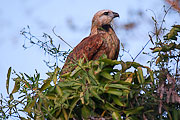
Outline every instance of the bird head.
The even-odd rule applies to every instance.
[[[93,26],[100,27],[101,27],[105,25],[110,25],[112,20],[117,17],[119,17],[119,14],[110,10],[101,10],[97,12],[94,16],[92,22],[92,28]]]

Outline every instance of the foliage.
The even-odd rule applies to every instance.
[[[47,73],[48,77],[46,80],[40,79],[40,73],[36,72],[33,77],[25,73],[17,73],[9,68],[7,76],[7,81],[6,88],[10,98],[5,98],[1,95],[0,105],[1,103],[0,110],[1,114],[0,118],[5,119],[12,117],[16,117],[20,119],[58,119],[62,120],[75,119],[96,119],[105,118],[103,119],[136,120],[143,119],[145,120],[150,119],[154,120],[159,119],[163,119],[178,120],[180,117],[180,99],[179,92],[180,68],[179,64],[180,54],[180,43],[178,42],[180,30],[180,25],[174,25],[170,31],[161,39],[159,36],[159,29],[156,28],[155,39],[150,35],[150,40],[154,45],[151,53],[145,53],[154,57],[149,61],[150,67],[142,65],[139,63],[132,61],[126,61],[128,62],[107,59],[105,55],[100,58],[99,60],[83,62],[85,60],[81,59],[77,62],[78,66],[71,72],[60,76],[61,69],[56,65],[54,65],[54,70]],[[15,83],[13,90],[9,93],[9,83],[12,74],[17,75],[13,79]],[[52,49],[56,50],[55,57],[60,51],[50,43],[53,47]],[[19,112],[24,112],[28,116],[22,116]],[[51,48],[47,48],[48,52],[52,54]],[[118,66],[120,69],[113,69],[113,66]],[[15,93],[18,93],[18,98],[14,97]],[[41,42],[37,42],[38,45],[42,43]],[[157,22],[155,18],[153,22]]]
[[[11,97],[13,93],[18,92],[22,95],[18,98],[23,100],[18,101],[12,98],[9,102],[15,109],[18,104],[23,104],[24,106],[23,111],[28,113],[29,118],[37,119],[40,118],[55,119],[59,118],[63,119],[76,118],[83,118],[87,119],[93,116],[100,117],[110,118],[112,117],[120,119],[120,116],[124,116],[124,112],[126,118],[131,119],[131,116],[135,114],[135,115],[145,107],[143,105],[133,106],[129,103],[130,99],[133,99],[133,96],[138,93],[139,94],[143,84],[153,81],[153,76],[144,78],[142,71],[142,67],[151,70],[147,67],[134,62],[126,62],[107,59],[105,55],[104,57],[97,61],[89,61],[83,64],[81,59],[78,64],[82,67],[77,67],[72,73],[64,75],[61,79],[65,79],[64,81],[58,82],[57,81],[60,70],[58,67],[52,72],[47,73],[49,77],[41,83],[38,72],[34,77],[31,77],[26,74],[22,74],[15,79],[15,85],[13,91],[10,95]],[[120,70],[114,69],[107,67],[112,65],[121,65],[122,69]],[[124,72],[131,67],[131,66],[135,68],[135,72]],[[138,91],[133,93],[133,89]],[[15,105],[14,106],[14,102],[19,103]],[[52,81],[54,84],[50,84]],[[137,84],[131,84],[135,82]],[[10,74],[10,71],[7,73]]]

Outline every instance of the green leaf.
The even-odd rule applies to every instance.
[[[87,101],[86,105],[90,104],[89,103],[89,99],[90,95],[88,89],[87,89],[84,96],[86,103]]]
[[[15,93],[19,90],[20,86],[20,82],[21,80],[19,77],[14,79],[15,80],[15,84],[13,89],[11,93],[11,94]]]
[[[61,101],[63,104],[66,100],[67,102],[67,100],[71,94],[68,92],[63,91],[64,93],[63,92],[63,97],[62,97]]]
[[[146,67],[140,64],[141,63],[133,62],[127,62],[125,63],[129,66],[130,65],[134,67],[135,68],[142,67]]]
[[[14,99],[14,98],[12,94],[10,94],[9,97],[11,101]]]
[[[172,27],[176,28],[176,31],[179,32],[180,32],[180,25],[173,25]]]
[[[111,104],[107,102],[105,104],[105,108],[110,111],[116,112],[120,112],[118,109]]]
[[[70,75],[70,77],[71,77],[77,74],[82,68],[78,66],[75,68],[76,69],[72,71]]]
[[[27,78],[31,80],[33,78],[31,77],[25,73],[24,74]]]
[[[162,60],[161,56],[159,56],[156,61],[156,65],[162,61]]]
[[[57,79],[57,75],[60,69],[58,66],[56,69],[55,67],[55,70],[53,74],[53,77],[52,78],[55,85],[56,85]]]
[[[66,78],[70,76],[71,72],[68,72],[60,76],[62,78]]]
[[[122,63],[119,61],[106,58],[104,58],[99,60],[106,63],[108,63],[108,65],[117,65]]]
[[[128,85],[115,84],[109,84],[105,87],[108,87],[120,89],[130,90],[131,89],[126,86]]]
[[[129,110],[125,110],[124,112],[126,115],[127,116],[135,114],[138,114],[143,108],[144,110],[144,106],[139,106],[141,107],[138,107],[134,109]]]
[[[35,105],[36,101],[36,97],[30,102],[29,103],[29,104],[25,106],[24,111],[29,112],[27,113],[31,113],[31,110],[34,108],[31,108]]]
[[[177,40],[176,36],[178,35],[176,29],[177,28],[172,28],[168,34],[167,35],[167,39]]]
[[[121,117],[121,115],[117,112],[113,112],[112,115],[113,120],[122,120]]]
[[[78,104],[76,103],[80,100],[78,96],[77,98],[73,99],[73,100],[70,106],[70,111],[68,116],[68,120],[70,118],[71,114],[71,113],[76,105]]]
[[[156,23],[157,23],[156,19],[153,17],[152,16],[152,20]]]
[[[178,32],[180,32],[180,25],[173,25],[175,26],[171,26],[174,27],[169,31],[171,32],[167,33],[164,37],[165,40],[169,40],[169,39],[173,40],[177,40]]]
[[[46,98],[50,100],[56,100],[58,98],[54,95],[46,95]]]
[[[27,88],[31,88],[30,82],[29,84],[27,81],[24,81],[25,83],[24,87]]]
[[[152,52],[152,53],[159,52],[162,50],[162,47],[156,47]]]
[[[45,80],[43,85],[42,86],[39,90],[41,93],[43,91],[50,86],[50,83],[52,80],[50,76],[49,78]]]
[[[124,72],[129,68],[125,62],[121,61],[122,71],[121,69],[122,74]]]
[[[67,87],[72,86],[76,83],[72,81],[61,81],[63,82],[59,82],[58,85],[61,87]]]
[[[53,74],[53,72],[50,72],[46,73],[50,78]]]
[[[88,72],[89,76],[85,76],[90,84],[90,81],[93,82],[91,83],[96,85],[100,83],[99,82],[95,76],[94,75],[93,69],[90,69]]]
[[[134,73],[131,73],[127,79],[126,78],[125,82],[130,83],[132,83]]]
[[[107,72],[105,71],[103,72],[101,72],[100,75],[107,79],[112,80],[113,78],[114,77]]]
[[[131,62],[129,61],[125,62],[121,61],[122,70],[120,71],[124,72],[128,69],[132,67],[133,67],[137,69],[139,67],[144,67],[144,66],[136,62]]]
[[[149,71],[150,75],[150,78],[153,83],[154,83],[154,79],[153,72],[152,70]]]
[[[84,97],[84,92],[80,92],[80,99],[82,104],[84,104],[84,98],[83,95]]]
[[[9,83],[11,72],[11,66],[8,70],[6,83],[6,88],[8,95],[9,93]]]
[[[112,96],[112,98],[115,104],[116,104],[122,107],[125,107],[127,105],[125,103],[121,102],[120,98],[116,96]]]
[[[122,91],[121,91],[117,89],[109,89],[105,92],[107,93],[119,96],[122,96]]]
[[[90,91],[92,95],[93,96],[98,99],[102,101],[104,104],[104,100],[102,99],[101,98],[96,92],[95,90],[91,89]]]
[[[63,96],[63,92],[59,86],[57,84],[56,87],[56,91],[60,97]]]
[[[67,113],[65,109],[63,108],[62,110],[64,118],[66,119],[64,120],[68,120],[69,119]]]
[[[142,84],[145,82],[143,75],[142,67],[139,67],[137,68],[138,72],[138,77],[137,75],[139,83]]]

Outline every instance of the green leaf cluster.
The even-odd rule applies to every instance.
[[[139,112],[143,110],[144,107],[142,105],[138,106],[131,106],[130,101],[133,96],[138,93],[133,92],[132,93],[133,89],[140,89],[142,84],[152,82],[153,80],[153,76],[144,78],[143,76],[142,68],[149,70],[151,69],[147,67],[135,62],[125,62],[107,59],[105,55],[99,60],[93,61],[89,61],[85,63],[81,64],[80,68],[76,66],[76,69],[70,73],[60,77],[60,70],[58,67],[52,72],[46,73],[49,77],[45,80],[40,80],[38,72],[34,77],[31,77],[26,74],[21,74],[21,76],[17,74],[18,78],[14,78],[15,82],[14,88],[10,95],[12,95],[17,92],[21,93],[19,104],[23,104],[24,106],[22,110],[28,114],[28,118],[37,119],[41,118],[52,119],[64,119],[66,120],[71,118],[80,119],[89,119],[93,116],[100,118],[123,118],[130,119],[132,115],[135,115],[134,118],[138,117]],[[11,68],[10,67],[8,74],[7,87],[8,91],[10,72]],[[123,69],[118,70],[113,68],[114,64],[119,66]],[[126,72],[130,67],[134,67],[134,72]],[[15,101],[14,97],[11,101]],[[150,76],[150,74],[147,75]]]
[[[180,92],[176,81],[179,77],[179,58],[180,60],[179,52],[180,46],[178,42],[179,25],[175,25],[164,37],[165,40],[157,39],[153,48],[151,48],[153,56],[152,62],[156,68],[155,70],[147,66],[141,65],[140,63],[128,61],[127,62],[107,59],[107,56],[103,55],[99,60],[83,62],[81,59],[77,62],[78,66],[73,71],[63,75],[60,75],[61,70],[58,66],[51,72],[47,72],[47,79],[41,79],[39,74],[37,71],[32,77],[25,73],[17,73],[10,67],[7,74],[6,86],[9,96],[8,100],[1,95],[0,106],[0,118],[7,119],[13,116],[22,119],[56,119],[60,120],[77,119],[107,119],[122,120],[161,119],[177,120],[180,116],[179,103],[180,98],[178,94]],[[9,85],[12,73],[17,77],[13,77],[14,83],[15,81],[14,87],[10,93],[9,90]],[[18,113],[20,112],[26,113],[26,117]],[[176,68],[171,68],[172,63],[176,65]],[[17,99],[15,93],[19,95]],[[171,71],[173,70],[177,71],[174,73]]]

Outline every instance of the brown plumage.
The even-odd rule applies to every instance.
[[[114,60],[118,58],[119,50],[119,40],[111,26],[111,22],[115,17],[119,17],[119,14],[114,12],[110,10],[100,10],[102,11],[98,11],[94,16],[92,22],[91,32],[89,36],[83,39],[72,51],[67,58],[65,63],[62,69],[61,74],[61,75],[71,71],[75,69],[75,66],[74,68],[69,64],[73,64],[76,63],[78,59],[86,57],[89,60],[95,60],[100,59],[98,58],[104,54],[108,55],[107,56],[107,58],[112,59]]]

